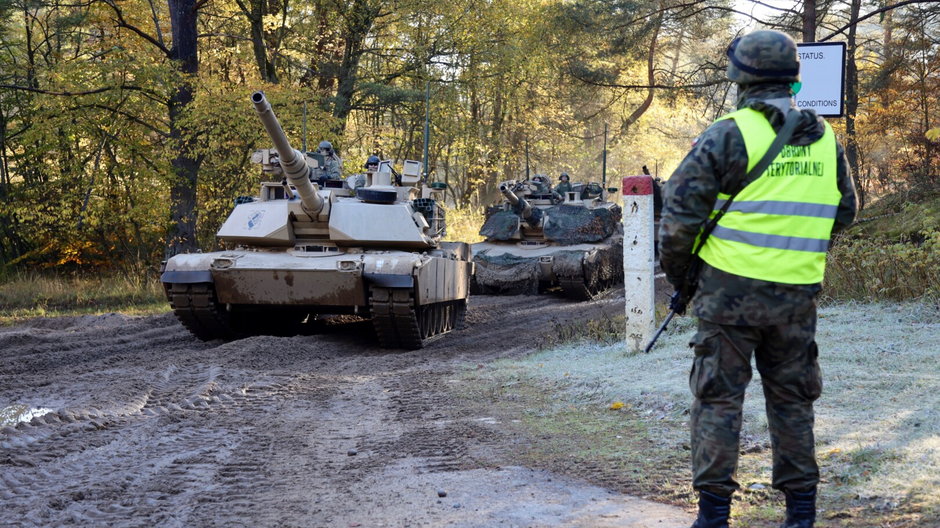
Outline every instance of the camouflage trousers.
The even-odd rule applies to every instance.
[[[820,479],[815,455],[813,402],[821,395],[822,383],[815,340],[816,314],[814,310],[797,323],[769,326],[744,326],[722,325],[700,319],[697,333],[690,344],[694,348],[695,357],[690,376],[690,388],[695,398],[691,411],[691,440],[693,464],[693,488],[729,497],[740,485],[734,480],[738,462],[742,409],[746,388],[752,378],[751,359],[753,354],[762,382],[773,455],[773,488],[780,490],[802,491],[815,487]]]

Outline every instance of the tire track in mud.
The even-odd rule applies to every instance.
[[[72,326],[61,329],[27,328],[20,331],[8,331],[0,334],[0,350],[8,350],[0,367],[0,376],[30,370],[54,371],[64,366],[73,375],[82,372],[93,372],[112,365],[122,365],[128,358],[155,348],[172,348],[173,344],[188,337],[186,331],[171,318],[164,316],[136,320],[121,316],[127,324]]]
[[[447,335],[424,350],[404,352],[377,349],[361,322],[333,327],[328,334],[285,338],[260,336],[227,343],[195,341],[169,314],[141,319],[115,315],[44,320],[0,332],[0,405],[23,404],[58,409],[28,423],[0,428],[0,524],[31,526],[104,524],[116,526],[329,526],[353,518],[365,503],[374,506],[387,499],[363,497],[361,485],[392,467],[412,475],[448,473],[491,467],[490,454],[504,440],[477,410],[455,400],[445,383],[457,367],[530,352],[560,327],[588,318],[609,317],[622,311],[622,299],[614,295],[587,303],[574,303],[550,297],[473,297],[468,315],[468,328]]]
[[[5,505],[0,524],[10,521],[25,525],[90,524],[140,525],[143,519],[159,524],[172,521],[167,512],[177,511],[182,501],[196,503],[196,498],[215,485],[214,472],[230,473],[240,466],[222,463],[237,446],[230,438],[239,428],[213,427],[210,422],[228,414],[237,424],[246,409],[269,406],[272,400],[283,399],[282,386],[268,376],[246,379],[238,373],[230,376],[238,382],[224,387],[219,381],[227,376],[222,367],[165,365],[155,375],[151,358],[173,357],[176,349],[188,355],[207,345],[192,341],[187,334],[155,317],[113,334],[109,328],[66,328],[43,330],[41,338],[17,339],[16,358],[26,358],[22,363],[8,363],[3,374],[18,368],[12,375],[0,375],[4,387],[28,388],[28,383],[13,383],[13,379],[34,370],[43,371],[33,376],[64,382],[61,371],[81,370],[102,357],[102,353],[133,342],[135,351],[118,359],[129,366],[110,378],[110,369],[94,375],[69,376],[81,386],[72,393],[103,391],[94,400],[95,406],[72,405],[0,432],[0,493]],[[254,473],[258,463],[242,466],[242,472]],[[189,524],[176,513],[170,516],[183,525]],[[76,398],[78,403],[89,399],[85,396]]]
[[[314,396],[311,401],[322,400],[324,388],[295,390],[286,379],[269,379],[221,392],[214,379],[220,372],[219,367],[209,367],[205,372],[181,374],[173,367],[154,385],[148,398],[141,398],[136,413],[110,410],[72,413],[77,421],[65,427],[56,427],[58,420],[43,417],[4,431],[0,448],[0,494],[6,506],[4,515],[29,521],[27,525],[108,523],[116,526],[169,523],[168,512],[182,509],[196,515],[195,519],[172,514],[181,525],[195,525],[199,519],[213,519],[226,526],[251,517],[252,509],[264,509],[264,501],[255,490],[260,486],[273,502],[283,502],[285,484],[267,470],[267,458],[278,451],[291,452],[292,446],[280,446],[275,442],[277,425],[264,420],[271,410],[294,396]],[[201,504],[219,504],[225,507],[206,516],[200,515]],[[11,453],[28,451],[28,457],[17,457]]]

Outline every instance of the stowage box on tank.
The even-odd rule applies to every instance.
[[[487,240],[471,245],[476,270],[471,287],[473,293],[500,294],[536,294],[558,287],[569,299],[588,300],[623,281],[622,253],[623,234],[620,205],[606,200],[606,190],[596,183],[577,184],[560,192],[552,191],[545,176],[535,176],[531,180],[502,182],[499,187],[503,197],[502,203],[489,209],[480,233]]]
[[[292,149],[263,92],[255,92],[250,98],[275,147],[257,152],[255,158],[270,173],[283,176],[283,181],[262,183],[259,197],[241,199],[216,235],[232,249],[208,253],[180,254],[167,260],[161,278],[171,306],[183,325],[201,340],[226,339],[255,334],[289,334],[300,329],[301,322],[316,314],[356,314],[371,318],[379,341],[383,347],[415,349],[463,324],[473,267],[467,243],[441,242],[445,227],[443,210],[433,198],[421,197],[420,162],[406,162],[404,173],[394,178],[391,162],[382,162],[377,169],[353,178],[321,180],[323,189],[313,182],[318,157]]]

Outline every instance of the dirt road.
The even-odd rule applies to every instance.
[[[537,348],[555,327],[583,317],[600,317],[622,311],[622,298],[577,304],[548,297],[477,297],[472,299],[467,329],[452,333],[421,351],[401,352],[376,349],[368,321],[323,326],[318,334],[288,338],[266,337],[204,343],[192,338],[170,314],[139,318],[111,315],[35,320],[22,326],[0,329],[0,418],[8,417],[0,432],[0,526],[310,526],[314,527],[433,526],[689,526],[692,516],[681,510],[620,495],[582,481],[513,465],[512,453],[525,448],[525,438],[511,437],[485,409],[455,397],[456,370],[502,357],[512,357]]]

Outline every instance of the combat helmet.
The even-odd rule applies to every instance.
[[[324,140],[319,143],[318,149],[323,151],[330,152],[334,149],[332,145],[329,141],[325,140]]]
[[[727,50],[728,61],[727,76],[730,81],[743,85],[768,82],[792,83],[800,80],[799,73],[800,68],[795,41],[785,33],[773,30],[758,30],[733,40]]]

